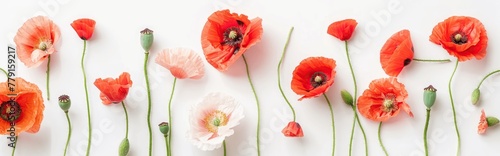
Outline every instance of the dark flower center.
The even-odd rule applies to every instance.
[[[223,35],[223,40],[222,45],[228,45],[234,47],[234,53],[236,53],[238,52],[240,43],[242,42],[243,36],[241,31],[240,28],[236,27],[231,27],[227,29],[226,29]]]
[[[408,58],[404,60],[404,66],[406,66],[411,63],[411,59],[409,58]]]
[[[311,84],[314,87],[312,88],[316,88],[326,83],[327,79],[326,73],[325,75],[323,72],[316,72],[311,76],[310,80]]]
[[[6,121],[11,122],[13,122],[17,120],[21,115],[21,108],[19,104],[15,101],[6,101],[2,103],[0,107],[0,118],[1,118]]]
[[[451,37],[451,39],[454,43],[459,45],[467,43],[468,37],[467,39],[467,35],[466,35],[462,32],[458,32],[454,33]]]

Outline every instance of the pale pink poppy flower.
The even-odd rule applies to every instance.
[[[240,120],[244,117],[243,113],[243,109],[241,105],[235,101],[235,99],[225,94],[219,93],[209,93],[200,103],[193,105],[189,113],[189,121],[190,129],[188,133],[188,136],[192,143],[200,149],[205,151],[220,148],[225,138],[234,134],[234,130],[232,128],[238,125]]]
[[[54,22],[47,17],[43,16],[38,16],[32,18],[28,20],[19,28],[14,40],[18,57],[27,67],[36,67],[40,65],[50,55],[56,52],[55,44],[60,40],[60,31],[57,25],[53,23]]]
[[[483,134],[485,133],[487,128],[488,128],[488,124],[486,118],[486,114],[485,116],[484,108],[481,112],[480,120],[478,128],[478,134]]]
[[[168,69],[174,77],[181,79],[187,79],[185,78],[196,79],[201,79],[204,75],[204,67],[203,62],[200,56],[196,54],[193,50],[185,48],[176,48],[174,49],[165,49],[159,53],[155,60],[156,63]]]

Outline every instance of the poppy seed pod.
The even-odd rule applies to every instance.
[[[486,120],[489,128],[490,127],[496,125],[500,122],[498,118],[494,117],[487,117]]]
[[[341,92],[341,96],[344,102],[348,105],[352,106],[353,104],[353,98],[351,94],[347,91],[346,90],[342,90]]]
[[[71,101],[69,96],[67,95],[62,95],[58,97],[59,101],[59,105],[61,109],[65,112],[69,112],[68,111],[71,106]]]
[[[478,103],[480,96],[480,92],[479,88],[476,88],[472,93],[471,101],[473,105],[476,105]]]
[[[431,85],[427,86],[429,87],[424,88],[424,93],[423,98],[425,106],[429,109],[434,105],[436,98],[436,92],[437,90]]]
[[[160,132],[166,136],[168,135],[169,131],[169,127],[168,122],[163,122],[158,125],[159,127]]]
[[[125,140],[124,138],[120,144],[119,149],[119,156],[126,156],[128,154],[129,150],[129,142],[128,138],[125,138]]]
[[[140,31],[141,35],[140,39],[141,41],[141,45],[146,52],[147,53],[149,53],[149,51],[151,48],[154,38],[153,31],[147,28],[143,29],[145,30]]]

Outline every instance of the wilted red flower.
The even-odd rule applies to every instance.
[[[392,35],[386,42],[382,48],[380,52],[380,61],[383,69],[387,75],[397,77],[404,67],[409,64],[413,59],[414,55],[414,51],[412,42],[409,31],[405,29],[398,32]]]
[[[261,21],[262,23],[262,18],[255,18],[249,21],[247,16],[242,14],[230,13],[230,10],[220,10],[222,11],[217,11],[210,15],[203,29],[201,37],[201,41],[204,54],[207,60],[212,66],[220,71],[226,71],[246,50],[260,41],[263,31]]]
[[[36,133],[39,131],[41,123],[43,119],[43,112],[45,107],[43,101],[42,95],[40,90],[37,85],[26,81],[19,77],[17,77],[9,83],[14,83],[15,88],[13,93],[10,89],[11,85],[6,82],[0,83],[0,99],[1,103],[0,110],[0,134],[5,135],[10,135],[11,122],[15,122],[13,130],[17,137],[21,132]],[[13,97],[13,101],[11,101],[11,97],[7,96],[10,94],[17,94],[17,96]]]
[[[413,116],[410,107],[405,101],[408,96],[407,90],[406,92],[405,87],[401,82],[400,84],[394,76],[390,78],[383,78],[374,80],[370,83],[369,88],[365,90],[358,100],[357,104],[359,112],[365,117],[372,120],[381,122],[386,120],[397,115],[401,109],[408,113],[412,118]]]
[[[327,32],[329,34],[343,41],[349,40],[351,37],[358,23],[353,19],[344,19],[346,20],[337,21],[329,25]]]
[[[81,18],[83,19],[78,19],[74,21],[71,24],[71,25],[78,35],[82,40],[87,40],[91,38],[93,34],[96,22],[94,20],[86,18]]]
[[[484,110],[485,109],[481,110],[480,123],[479,121],[478,130],[478,134],[484,134],[486,131],[488,127],[488,124],[486,120],[486,116]]]
[[[292,121],[293,122],[289,122],[287,126],[282,130],[282,133],[287,137],[302,137],[304,136],[303,131],[299,123]]]
[[[320,57],[310,57],[301,61],[299,65],[294,69],[291,83],[291,87],[294,92],[299,95],[303,95],[299,100],[306,98],[310,98],[319,96],[324,93],[328,91],[329,87],[334,83],[334,78],[336,73],[335,69],[336,65],[334,60],[330,58]]]
[[[479,60],[483,58],[486,54],[486,50],[488,39],[487,34],[485,28],[481,22],[477,19],[472,17],[462,16],[453,16],[448,18],[434,27],[431,35],[430,36],[430,41],[441,46],[448,51],[449,54],[454,56],[458,58],[458,61],[466,61],[475,58]]]
[[[101,91],[100,96],[101,99],[103,104],[107,105],[113,103],[117,104],[118,103],[122,102],[126,97],[132,84],[129,73],[125,72],[123,72],[117,79],[109,78],[107,78],[103,79],[99,78],[95,80],[94,85]]]

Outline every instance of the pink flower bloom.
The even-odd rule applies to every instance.
[[[184,48],[178,48],[174,49],[165,49],[156,57],[155,62],[160,65],[168,69],[174,77],[181,79],[187,79],[185,78],[195,79],[199,79],[204,76],[204,66],[201,57],[194,52],[193,50]]]
[[[487,128],[488,128],[488,124],[486,118],[486,114],[485,116],[484,108],[481,112],[480,120],[478,128],[478,134],[483,134],[485,133]]]
[[[238,125],[240,120],[244,117],[243,112],[243,108],[231,97],[227,95],[220,93],[210,93],[204,98],[202,102],[197,104],[193,105],[190,111],[189,118],[190,129],[188,133],[189,137],[193,144],[202,150],[206,151],[209,150],[213,150],[222,146],[222,144],[226,137],[228,137],[234,134],[234,130],[232,128]]]
[[[28,67],[36,67],[40,65],[48,56],[56,51],[55,44],[59,42],[60,36],[60,31],[57,25],[54,24],[52,20],[44,16],[38,16],[30,19],[25,22],[19,29],[14,39],[16,45],[16,49],[19,60],[24,63]]]

